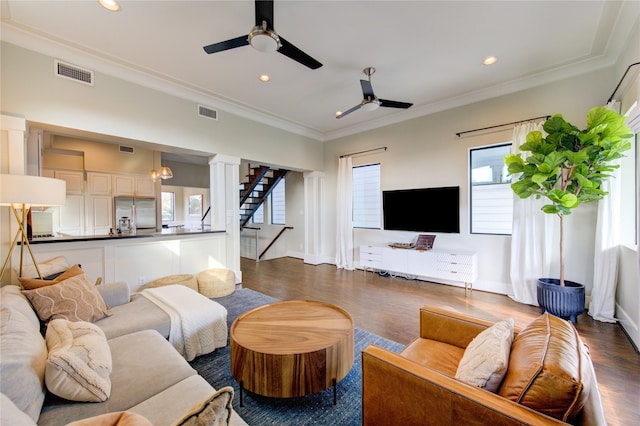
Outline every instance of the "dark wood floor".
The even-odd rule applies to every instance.
[[[372,272],[338,270],[335,266],[325,264],[316,266],[304,264],[300,259],[284,258],[259,262],[242,258],[241,265],[243,276],[243,286],[283,300],[296,299],[318,300],[339,305],[352,315],[356,327],[369,331],[400,343],[405,344],[418,335],[418,309],[424,305],[433,305],[447,308],[492,321],[512,317],[518,326],[522,327],[541,313],[538,308],[518,303],[505,296],[475,290],[465,298],[464,288],[396,278],[382,277]],[[593,321],[587,314],[579,316],[576,326],[584,340],[590,348],[609,424],[623,426],[640,424],[640,357],[619,325]]]

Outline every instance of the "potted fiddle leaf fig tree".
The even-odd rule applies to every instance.
[[[598,106],[590,109],[587,116],[587,127],[583,130],[564,120],[562,115],[554,115],[542,125],[546,135],[539,131],[530,132],[520,150],[531,154],[524,160],[520,153],[506,155],[504,160],[510,174],[520,174],[511,186],[515,194],[524,199],[532,196],[546,198],[550,202],[541,208],[544,213],[556,215],[560,220],[559,278],[539,278],[537,286],[538,303],[544,311],[575,322],[578,315],[584,311],[584,285],[565,280],[564,249],[564,217],[583,203],[599,200],[608,194],[600,188],[602,184],[619,165],[612,163],[623,156],[623,152],[631,148],[630,139],[632,135],[623,116],[604,107]]]

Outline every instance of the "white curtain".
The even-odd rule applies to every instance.
[[[349,156],[339,158],[337,186],[337,213],[336,226],[337,230],[336,239],[336,265],[338,269],[354,270],[353,257],[353,236],[352,213],[352,158]]]
[[[594,265],[593,285],[588,313],[596,320],[607,322],[616,322],[615,315],[615,300],[618,270],[618,249],[620,242],[620,226],[619,222],[620,212],[620,198],[621,186],[619,169],[615,169],[610,178],[603,183],[601,189],[610,193],[598,202],[597,218],[595,236]],[[613,104],[608,104],[609,109],[616,109]]]
[[[618,268],[618,249],[620,241],[620,180],[618,170],[616,170],[609,179],[602,183],[601,189],[610,193],[598,202],[597,218],[595,234],[594,266],[593,285],[588,312],[594,319],[605,322],[616,322],[615,315],[615,302]]]
[[[553,225],[551,218],[540,210],[545,203],[543,199],[536,199],[532,197],[523,200],[514,194],[513,217],[511,247],[511,261],[510,274],[512,286],[512,293],[510,297],[519,302],[537,306],[537,278],[548,277],[549,271]],[[527,122],[515,127],[512,142],[512,153],[519,153],[521,145],[526,141],[526,137],[529,132],[536,130],[542,131],[541,123]],[[523,155],[525,159],[528,153],[524,151]]]

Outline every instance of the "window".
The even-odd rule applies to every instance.
[[[638,177],[638,164],[635,162],[638,157],[638,134],[632,141],[632,149],[624,153],[620,163],[620,173],[618,177],[621,180],[620,185],[620,199],[621,203],[620,208],[620,229],[624,231],[620,233],[621,243],[631,246],[635,246],[638,244],[637,237],[637,215],[638,217],[637,204],[638,190],[636,184]]]
[[[380,189],[380,163],[353,167],[352,172],[353,224],[353,228],[361,228],[380,229],[381,194]]]
[[[263,224],[264,222],[264,204],[263,202],[256,210],[253,215],[251,219],[251,222],[255,224]]]
[[[510,186],[511,180],[504,162],[504,156],[511,152],[511,143],[470,149],[470,207],[471,233],[482,234],[489,234],[510,235],[512,231],[513,203],[513,193]]]
[[[170,222],[175,220],[175,192],[161,192],[161,200],[162,222]]]
[[[281,179],[276,185],[273,189],[270,195],[271,203],[271,224],[284,225],[286,224],[285,188],[285,179]]]

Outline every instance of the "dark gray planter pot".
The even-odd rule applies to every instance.
[[[552,278],[539,278],[537,285],[537,295],[538,303],[541,307],[543,313],[546,312],[564,319],[569,319],[575,324],[577,320],[577,316],[584,312],[585,306],[585,289],[584,285],[570,281],[565,280],[565,286],[560,286],[560,280]]]

